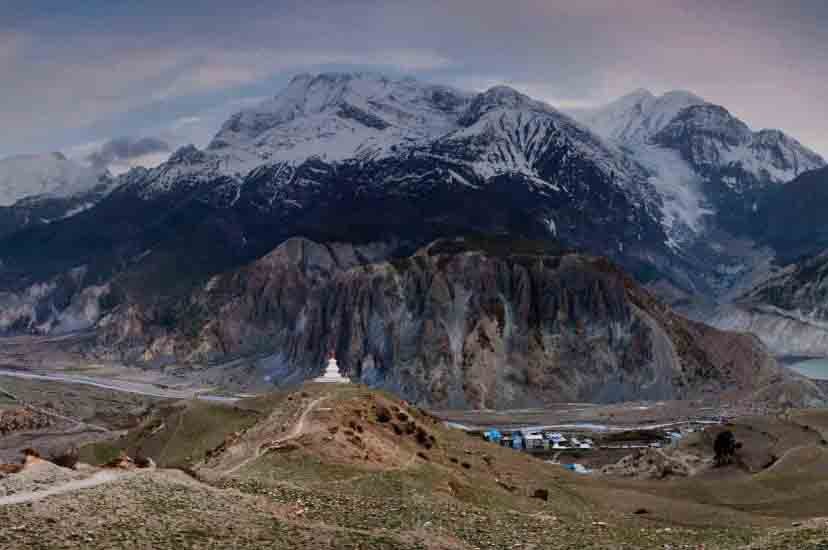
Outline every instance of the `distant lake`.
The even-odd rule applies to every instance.
[[[787,367],[811,379],[828,380],[828,358],[822,358],[818,359],[811,359],[793,363],[787,365]]]

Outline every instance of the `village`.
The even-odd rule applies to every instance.
[[[688,420],[654,425],[628,426],[612,426],[586,423],[563,425],[520,427],[475,427],[450,423],[454,427],[464,429],[469,436],[482,438],[492,443],[518,451],[531,454],[550,463],[558,464],[576,473],[589,474],[596,468],[616,460],[634,450],[675,448],[683,438],[690,434],[701,431],[707,426],[725,423],[724,417]]]

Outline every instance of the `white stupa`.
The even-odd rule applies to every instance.
[[[328,360],[325,372],[321,377],[318,377],[313,380],[314,382],[329,383],[349,383],[350,381],[348,378],[344,377],[340,374],[338,364],[332,351]]]

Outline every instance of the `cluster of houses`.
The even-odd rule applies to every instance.
[[[584,437],[579,437],[573,434],[565,434],[558,432],[551,432],[534,429],[522,429],[509,432],[504,432],[494,429],[483,432],[483,436],[486,440],[515,449],[531,451],[586,449],[594,449],[594,440]]]
[[[655,425],[647,425],[626,429],[608,429],[603,427],[593,430],[584,427],[575,431],[554,431],[564,426],[500,428],[477,428],[449,422],[447,424],[494,443],[517,450],[539,453],[570,450],[615,449],[630,449],[675,447],[688,434],[705,429],[706,426],[726,422],[722,417],[714,419],[704,419],[688,420]],[[584,433],[589,431],[601,431],[597,442]]]

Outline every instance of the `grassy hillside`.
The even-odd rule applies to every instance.
[[[137,427],[118,440],[98,443],[81,448],[81,460],[93,464],[104,464],[123,452],[132,457],[150,457],[162,468],[188,468],[208,451],[220,445],[229,434],[247,428],[256,422],[260,414],[255,408],[243,408],[194,400],[166,405],[153,410],[151,415]]]
[[[772,468],[753,475],[742,469],[716,471],[711,477],[661,482],[616,480],[576,475],[524,454],[502,448],[445,427],[433,417],[390,396],[355,385],[335,386],[307,384],[300,389],[244,401],[233,407],[194,401],[163,408],[117,443],[84,448],[84,456],[103,461],[119,450],[154,458],[161,465],[186,467],[196,478],[173,492],[179,499],[208,486],[220,503],[230,495],[270,511],[272,525],[262,532],[260,511],[237,517],[235,530],[253,531],[263,545],[287,549],[290,536],[310,548],[661,548],[671,544],[710,548],[739,548],[753,542],[770,545],[804,536],[805,527],[789,534],[791,518],[810,517],[828,505],[826,451],[819,447],[818,434],[787,420],[750,419],[735,429],[745,441],[745,452],[766,447],[764,437],[770,437],[783,454]],[[161,507],[171,526],[185,521],[186,505]],[[222,529],[206,531],[228,543],[235,535]],[[160,495],[173,489],[154,486]],[[707,445],[707,435],[695,444]]]

